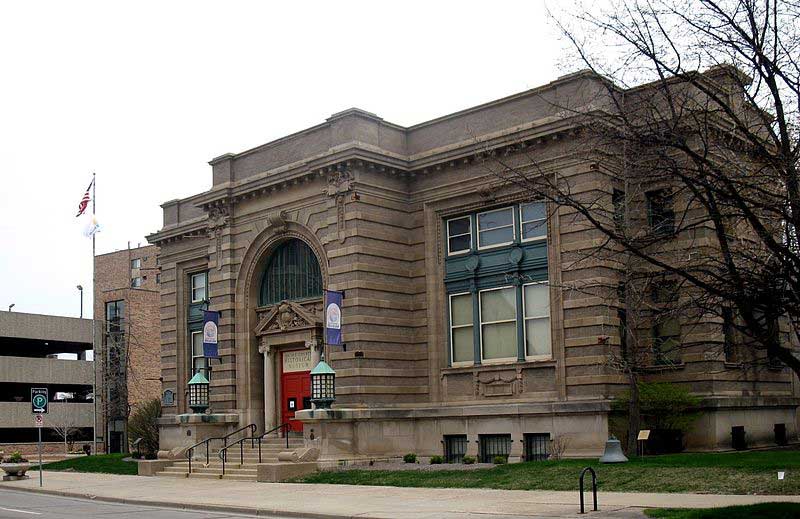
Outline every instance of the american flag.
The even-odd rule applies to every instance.
[[[78,208],[78,212],[76,216],[77,217],[81,216],[85,211],[91,199],[90,193],[94,180],[93,178],[88,187],[79,204]]]

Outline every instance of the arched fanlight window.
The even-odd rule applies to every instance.
[[[261,284],[259,302],[261,306],[275,303],[285,300],[299,300],[322,296],[322,278],[319,264],[316,256],[310,247],[300,239],[292,239],[280,245],[274,252],[270,258],[265,269]]]

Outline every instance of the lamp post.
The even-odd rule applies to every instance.
[[[77,289],[79,290],[80,294],[80,318],[83,318],[83,289],[82,285],[77,285]]]
[[[209,382],[203,374],[202,371],[198,371],[188,383],[189,391],[189,406],[195,414],[203,413],[209,408]]]
[[[312,396],[311,400],[317,407],[325,409],[330,408],[335,399],[335,371],[322,359],[310,373],[311,381],[311,390]]]
[[[15,303],[11,303],[13,304],[10,304],[8,308],[8,312],[11,312],[13,307],[15,306]]]

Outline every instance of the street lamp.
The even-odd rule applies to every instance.
[[[200,370],[194,376],[188,383],[189,389],[189,406],[194,413],[204,413],[209,406],[209,382]]]
[[[77,285],[77,289],[79,290],[80,294],[80,318],[84,317],[83,316],[83,289],[82,285]]]
[[[16,305],[13,303],[11,304],[10,304],[8,308],[8,312],[11,312],[13,307]]]
[[[310,372],[311,382],[311,400],[318,408],[330,408],[335,399],[335,372],[324,360],[320,360],[316,367]]]

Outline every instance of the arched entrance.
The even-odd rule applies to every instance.
[[[323,282],[319,260],[309,245],[301,239],[291,238],[282,242],[272,249],[261,276],[256,309],[257,323],[254,331],[258,342],[258,348],[264,359],[264,422],[267,430],[281,423],[289,423],[294,431],[302,431],[302,423],[293,419],[295,412],[310,407],[310,386],[309,371],[319,362],[322,337]]]

